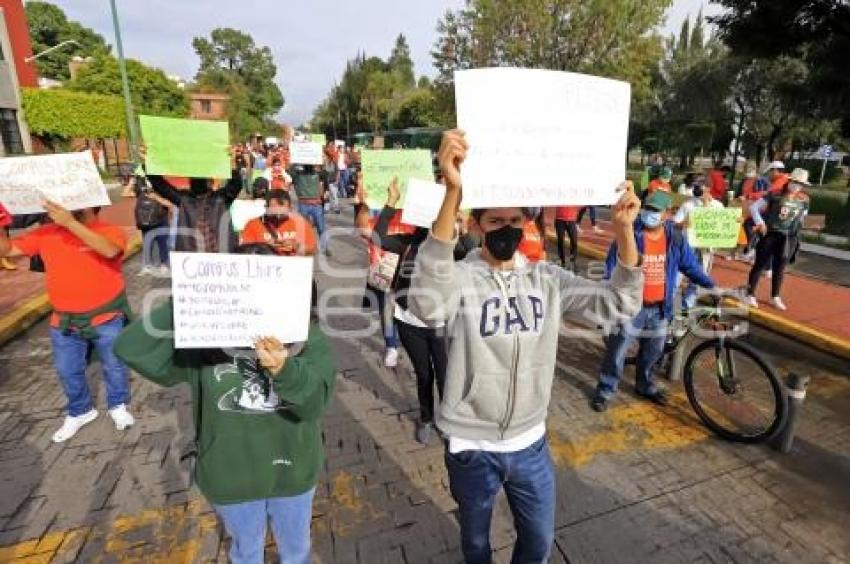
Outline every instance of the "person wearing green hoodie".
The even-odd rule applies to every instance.
[[[187,384],[191,390],[195,428],[196,461],[193,471],[193,481],[215,509],[232,539],[230,555],[234,564],[263,562],[266,529],[269,519],[283,563],[303,564],[310,562],[310,529],[313,496],[324,459],[321,431],[321,419],[333,394],[335,373],[329,341],[316,323],[312,323],[306,343],[297,352],[296,345],[284,346],[273,338],[260,338],[255,343],[255,350],[184,350],[175,350],[173,331],[173,304],[169,301],[129,325],[115,342],[115,354],[143,377],[162,386]]]

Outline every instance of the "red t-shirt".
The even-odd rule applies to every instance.
[[[662,229],[661,236],[654,240],[646,233],[644,233],[644,239],[643,270],[645,278],[643,296],[644,303],[657,303],[663,301],[665,297],[666,247],[666,234]]]
[[[523,237],[517,250],[527,258],[532,263],[538,262],[546,258],[545,252],[544,241],[536,224],[533,219],[527,219],[523,226]]]
[[[577,221],[578,214],[582,207],[580,206],[561,206],[556,208],[555,218],[558,220],[567,221]]]
[[[657,190],[661,190],[665,192],[671,192],[671,187],[669,183],[659,178],[656,178],[649,182],[647,189],[649,194],[651,194]]]
[[[407,224],[401,223],[402,210],[397,210],[391,219],[388,226],[387,235],[412,234],[416,228]],[[375,238],[371,237],[363,237],[367,242],[369,258],[369,265],[373,266],[379,263],[382,257],[386,252],[380,246],[375,244]],[[378,216],[376,215],[369,218],[370,230],[373,231],[378,220]]]
[[[312,224],[300,215],[291,213],[286,221],[273,229],[274,235],[266,227],[263,223],[262,218],[256,218],[249,221],[240,235],[241,244],[261,243],[274,244],[275,242],[294,241],[297,248],[302,247],[305,255],[314,255],[316,251],[316,236]],[[298,254],[297,250],[290,252],[284,252],[276,249],[278,254],[292,256]]]
[[[47,224],[12,240],[14,247],[27,256],[40,255],[44,261],[47,293],[51,304],[56,311],[68,313],[86,313],[104,305],[116,298],[126,288],[122,272],[123,252],[111,259],[107,259],[87,246],[76,236],[66,229],[54,224]],[[104,237],[120,248],[125,249],[128,240],[122,228],[97,219],[85,227]],[[108,313],[93,317],[92,326],[100,325],[114,318],[118,314]],[[51,319],[51,326],[58,326],[58,316],[54,313]]]

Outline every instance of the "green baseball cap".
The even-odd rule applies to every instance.
[[[659,174],[660,178],[666,181],[670,180],[672,177],[672,171],[670,168],[665,166],[661,170]]]
[[[672,204],[672,196],[663,190],[657,190],[646,197],[643,203],[643,207],[657,211],[663,212],[670,208]]]

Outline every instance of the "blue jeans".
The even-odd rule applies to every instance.
[[[306,204],[298,203],[298,209],[299,213],[313,224],[317,232],[317,235],[319,239],[319,249],[322,253],[326,250],[327,242],[323,235],[325,231],[325,221],[323,204]]]
[[[350,182],[351,174],[351,169],[340,170],[339,177],[339,184],[338,186],[340,197],[344,198],[348,196],[348,187]]]
[[[620,327],[618,332],[609,336],[596,393],[608,400],[616,393],[619,381],[622,377],[627,351],[634,341],[638,339],[639,345],[636,367],[636,391],[645,394],[653,394],[657,391],[653,378],[652,368],[661,357],[666,339],[668,323],[660,306],[642,308],[634,319]]]
[[[94,408],[86,378],[87,356],[89,341],[76,333],[63,334],[60,330],[51,327],[50,332],[54,357],[54,364],[68,401],[67,412],[72,418],[83,414]],[[113,353],[113,344],[125,325],[123,315],[118,317],[95,328],[98,336],[91,341],[100,359],[107,395],[107,404],[109,409],[129,402],[129,370]]]
[[[548,445],[544,437],[526,449],[510,453],[498,453],[482,451],[464,451],[454,454],[446,452],[445,457],[452,495],[458,505],[462,550],[466,564],[491,563],[490,531],[494,500],[500,489],[504,487],[517,532],[517,541],[513,550],[512,563],[546,562],[549,556],[554,538],[555,492],[555,478]]]
[[[398,332],[396,325],[393,321],[393,310],[394,304],[387,302],[387,293],[377,290],[372,290],[376,297],[381,329],[385,342],[386,348],[398,348],[400,342]]]
[[[270,518],[273,533],[282,564],[309,564],[311,549],[310,528],[312,516],[312,503],[315,492],[315,487],[305,493],[290,497],[270,498],[232,504],[214,505],[214,509],[222,520],[231,540],[230,556],[232,564],[262,564],[264,560],[264,549],[267,523]]]
[[[158,251],[159,265],[169,265],[169,245],[170,231],[168,225],[161,226],[143,231],[143,253],[142,257],[144,266],[154,266],[154,262],[153,257],[155,247]]]

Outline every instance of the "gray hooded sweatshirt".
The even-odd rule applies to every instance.
[[[529,264],[517,254],[513,271],[495,271],[482,259],[480,250],[472,251],[464,261],[454,263],[453,256],[455,241],[445,242],[429,237],[420,248],[408,298],[409,311],[430,327],[445,326],[448,352],[448,363],[444,394],[436,419],[437,426],[448,436],[472,440],[503,440],[513,438],[544,422],[547,414],[556,360],[557,343],[563,317],[568,316],[592,325],[613,326],[633,318],[642,305],[643,269],[618,264],[609,280],[597,282],[584,279],[556,266],[544,263]]]

